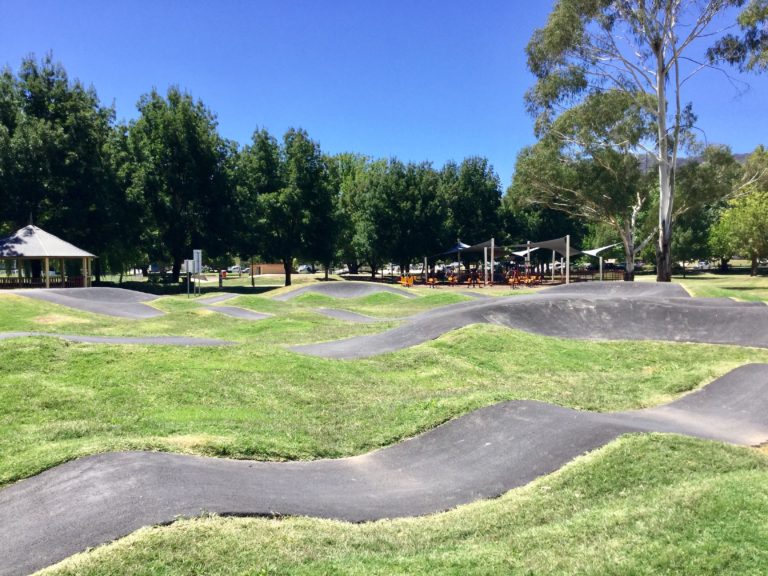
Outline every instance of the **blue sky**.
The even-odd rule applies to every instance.
[[[524,109],[523,94],[533,81],[526,67],[524,49],[534,29],[544,24],[552,2],[529,0],[302,0],[202,1],[186,0],[83,1],[0,0],[0,64],[16,69],[23,57],[33,53],[39,58],[50,50],[72,77],[94,87],[103,103],[114,103],[119,119],[135,118],[138,98],[154,87],[164,93],[169,85],[177,85],[203,101],[217,116],[221,135],[246,144],[256,127],[265,127],[278,138],[290,127],[303,127],[329,153],[349,151],[376,157],[396,156],[405,161],[431,161],[439,168],[445,161],[475,155],[488,157],[507,188],[519,149],[534,142],[531,119]],[[747,152],[768,141],[765,109],[768,75],[747,77],[751,88],[738,90],[716,73],[705,73],[689,85],[689,94],[708,142],[729,144],[736,152]]]

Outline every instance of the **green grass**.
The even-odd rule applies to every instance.
[[[168,527],[143,529],[122,540],[68,560],[44,573],[48,575],[251,574],[437,574],[634,575],[659,574],[706,575],[761,575],[768,572],[768,458],[752,450],[674,436],[626,436],[597,451],[578,459],[556,473],[493,500],[477,502],[446,513],[419,518],[351,525],[339,522],[297,518],[276,520],[210,517],[180,521]]]
[[[225,303],[275,315],[252,323],[204,310],[187,297],[164,297],[152,303],[168,315],[143,321],[113,319],[8,294],[0,294],[0,331],[28,330],[107,335],[185,335],[229,339],[237,345],[220,348],[75,344],[44,337],[0,341],[0,486],[79,456],[111,450],[144,449],[270,460],[336,457],[362,453],[391,444],[477,408],[507,399],[534,399],[579,409],[613,411],[663,404],[747,362],[768,362],[768,350],[694,344],[574,341],[538,336],[491,325],[471,325],[414,348],[365,360],[341,361],[296,355],[287,346],[376,332],[398,324],[394,319],[465,299],[451,290],[422,290],[411,300],[389,293],[348,300],[309,294],[284,303],[263,295],[243,295]],[[555,474],[501,498],[430,517],[357,526],[309,519],[259,520],[208,518],[180,522],[169,528],[148,529],[69,564],[70,574],[378,573],[514,573],[527,574],[766,573],[768,546],[766,457],[756,451],[667,436],[627,437]],[[313,312],[319,306],[339,307],[394,320],[369,326],[343,322]]]
[[[41,330],[93,334],[181,334],[231,339],[237,346],[188,349],[187,347],[77,344],[41,337],[0,341],[0,362],[6,375],[0,382],[0,483],[12,482],[74,457],[96,452],[125,449],[157,449],[242,458],[289,459],[336,457],[364,452],[408,437],[476,408],[506,399],[535,399],[580,409],[608,411],[643,407],[663,403],[748,361],[768,361],[768,351],[731,347],[644,342],[583,342],[541,337],[490,325],[469,326],[421,346],[364,360],[343,361],[302,356],[286,350],[288,345],[345,337],[383,329],[390,323],[368,326],[337,321],[309,311],[301,303],[281,302],[260,296],[240,296],[235,303],[276,316],[253,323],[202,310],[186,297],[165,297],[156,302],[169,315],[140,322],[106,318],[16,296],[4,295],[0,297],[0,330]],[[444,298],[427,294],[424,299]]]
[[[702,297],[725,297],[739,300],[768,302],[768,276],[751,277],[747,275],[719,275],[706,273],[700,275],[676,278],[676,281],[683,285],[692,295]]]

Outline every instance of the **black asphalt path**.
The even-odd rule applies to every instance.
[[[293,347],[292,350],[305,354],[340,359],[364,358],[413,346],[434,339],[451,330],[477,323],[490,323],[544,335],[568,338],[608,340],[651,340],[727,344],[768,348],[768,306],[760,302],[748,303],[719,298],[691,298],[680,285],[658,283],[594,282],[546,289],[534,294],[483,299],[454,304],[415,315],[399,326],[381,333],[322,343]]]
[[[445,510],[478,499],[494,497],[558,469],[578,455],[597,448],[626,433],[657,431],[677,433],[751,446],[768,440],[768,363],[740,367],[706,387],[664,407],[620,413],[588,413],[532,401],[510,401],[484,408],[393,446],[361,456],[334,460],[276,463],[226,460],[164,453],[132,452],[101,454],[72,461],[0,490],[0,575],[25,574],[64,559],[74,553],[122,537],[143,526],[171,522],[179,516],[194,516],[206,512],[243,515],[300,515],[356,521],[419,515]]]
[[[275,300],[286,301],[307,293],[316,293],[335,298],[356,298],[378,293],[385,292],[396,294],[408,298],[415,298],[415,294],[406,290],[382,284],[370,282],[342,281],[333,281],[314,284],[289,291],[274,297]]]
[[[146,319],[164,315],[164,312],[144,303],[155,300],[158,296],[130,290],[117,288],[94,287],[92,288],[36,289],[12,290],[10,293],[53,303],[80,310],[117,317],[133,319]]]

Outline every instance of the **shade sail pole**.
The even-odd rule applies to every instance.
[[[569,284],[570,280],[570,235],[566,235],[566,284]]]
[[[492,285],[494,284],[495,268],[495,238],[491,237],[491,254],[490,259],[491,257],[490,278],[490,284]]]
[[[488,262],[488,249],[489,248],[485,247],[483,248],[484,254],[484,260],[483,258],[484,266],[484,286],[486,286],[487,288],[488,282],[488,270],[487,266]]]
[[[556,252],[554,249],[552,252],[552,256],[551,277],[551,281],[554,282],[555,271],[556,263]]]

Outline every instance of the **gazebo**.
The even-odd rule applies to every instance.
[[[0,239],[0,261],[15,261],[16,275],[0,276],[0,288],[65,287],[90,287],[91,267],[92,259],[97,257],[35,226],[30,224],[8,237]],[[67,275],[65,261],[79,261],[79,275]],[[50,267],[58,263],[59,273],[55,276],[50,275]],[[25,262],[30,262],[30,274],[25,274]],[[39,263],[40,275],[35,270],[35,263]]]

